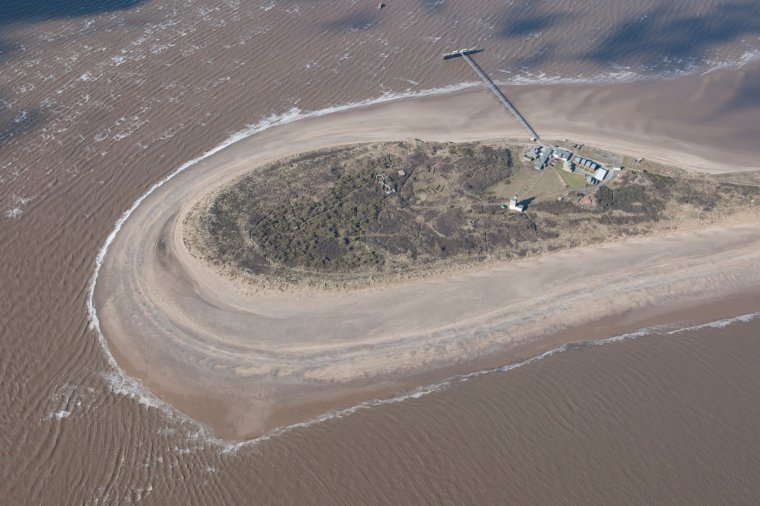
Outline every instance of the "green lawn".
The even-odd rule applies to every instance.
[[[566,186],[573,188],[578,187],[586,187],[586,180],[584,175],[577,173],[571,173],[566,171],[561,168],[562,166],[561,164],[557,164],[556,170],[564,182]]]

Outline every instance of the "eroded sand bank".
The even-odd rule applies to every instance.
[[[289,154],[340,144],[417,137],[425,140],[458,141],[503,137],[524,138],[523,132],[488,92],[478,91],[401,101],[300,121],[270,129],[237,144],[188,169],[152,193],[132,214],[111,246],[101,270],[95,294],[102,330],[120,364],[173,404],[225,437],[244,438],[376,395],[384,395],[413,385],[422,378],[433,380],[526,345],[540,349],[544,338],[556,332],[633,310],[664,311],[705,303],[754,289],[760,279],[760,226],[751,223],[585,248],[449,276],[345,293],[255,293],[219,276],[188,253],[182,241],[181,221],[192,205],[210,191],[249,169]],[[652,82],[620,86],[538,87],[507,90],[544,138],[569,138],[698,170],[725,172],[754,168],[751,149],[725,149],[739,137],[709,123],[682,136],[668,134],[674,126],[647,111],[657,102],[651,97]],[[657,84],[662,100],[681,89],[704,95],[713,76]],[[688,145],[682,138],[694,138],[697,142]]]

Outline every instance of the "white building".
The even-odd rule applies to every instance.
[[[567,161],[571,160],[572,156],[572,152],[562,148],[556,147],[553,151],[553,157],[556,158],[562,159],[563,161]]]
[[[602,168],[598,168],[595,172],[594,174],[594,178],[599,181],[603,181],[606,177],[608,173],[607,169]]]
[[[518,212],[523,212],[524,206],[520,204],[518,204],[518,196],[514,195],[510,200],[508,207],[510,210]]]

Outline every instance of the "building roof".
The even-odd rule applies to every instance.
[[[545,150],[543,155],[540,157],[536,163],[536,167],[541,170],[547,163],[551,155],[551,150]]]
[[[594,176],[597,180],[601,181],[605,179],[607,175],[608,171],[607,170],[602,168],[598,168],[594,174]]]

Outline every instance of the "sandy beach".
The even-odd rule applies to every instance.
[[[760,118],[760,19],[757,0],[555,0],[551,2],[443,1],[334,2],[293,0],[9,0],[0,9],[0,477],[2,504],[204,504],[581,504],[760,504],[760,367],[760,317],[754,219],[721,218],[723,207],[712,205],[713,228],[576,250],[508,265],[483,264],[477,269],[348,294],[303,293],[266,296],[228,282],[188,255],[180,241],[182,217],[193,201],[232,178],[280,156],[328,145],[398,138],[431,140],[528,139],[464,61],[440,59],[452,49],[479,47],[476,59],[548,143],[565,138],[758,186]],[[139,198],[181,167],[186,169],[138,204],[119,231],[114,230]],[[314,421],[273,433],[269,429],[301,420]],[[93,300],[92,277],[103,260]]]
[[[444,276],[349,292],[256,292],[222,276],[192,256],[181,239],[184,216],[200,198],[248,170],[287,155],[344,144],[414,138],[448,141],[525,137],[519,125],[482,89],[450,94],[397,101],[327,114],[276,126],[237,143],[187,169],[150,194],[127,219],[108,252],[98,278],[95,297],[101,328],[118,363],[161,397],[208,426],[220,437],[241,440],[368,399],[393,395],[492,363],[501,363],[580,338],[570,330],[637,312],[636,325],[676,311],[718,302],[739,294],[753,293],[760,278],[760,226],[749,217],[717,227],[589,247]],[[740,135],[710,139],[709,123],[686,133],[648,113],[650,82],[623,85],[522,87],[507,90],[545,138],[569,138],[627,154],[641,156],[693,170],[726,173],[756,169],[750,144]],[[709,93],[711,86],[723,86],[730,76],[714,74],[658,84],[659,100],[667,100],[669,93]],[[620,331],[635,322],[620,318]],[[706,140],[686,143],[685,138]]]

